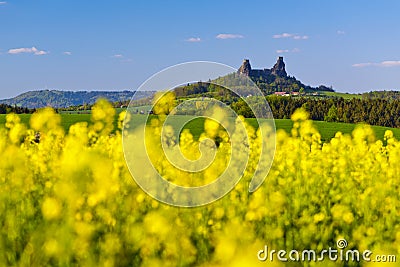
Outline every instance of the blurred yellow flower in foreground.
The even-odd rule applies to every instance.
[[[260,263],[257,259],[257,251],[265,245],[277,250],[316,248],[325,249],[335,244],[338,236],[349,241],[348,249],[369,249],[377,253],[398,254],[400,250],[400,199],[399,195],[400,153],[400,142],[394,138],[392,131],[386,131],[384,141],[377,140],[369,126],[358,126],[351,136],[339,133],[325,144],[304,110],[298,110],[293,115],[294,126],[291,135],[282,130],[277,132],[277,148],[273,165],[267,179],[255,193],[248,193],[248,186],[258,162],[256,157],[250,156],[244,177],[234,189],[222,199],[207,206],[187,209],[168,206],[154,200],[143,192],[134,182],[126,166],[122,146],[123,119],[131,114],[120,113],[118,129],[114,129],[115,111],[109,103],[102,99],[93,107],[91,123],[80,122],[72,125],[66,134],[60,125],[61,119],[52,109],[46,108],[32,115],[29,127],[23,125],[17,115],[7,115],[5,127],[0,127],[0,215],[0,266],[248,266],[287,266],[279,262]],[[242,140],[247,134],[248,140],[242,145],[257,149],[259,132],[246,125],[246,132],[231,138],[213,121],[207,119],[202,139],[219,138],[214,161],[207,169],[199,173],[187,173],[173,166],[162,152],[160,143],[154,143],[161,135],[162,117],[149,123],[149,153],[155,168],[172,182],[192,186],[211,182],[224,171],[232,153],[229,139]],[[200,157],[199,143],[188,130],[184,130],[179,141],[168,135],[171,146],[180,145],[183,154],[193,161]],[[167,115],[172,109],[173,95],[168,95],[156,105],[155,112]],[[336,262],[334,266],[345,266],[344,262]],[[297,265],[315,266],[302,262]]]

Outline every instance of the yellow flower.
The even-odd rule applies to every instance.
[[[302,109],[297,109],[293,114],[291,117],[291,119],[295,122],[300,121],[304,121],[308,119],[309,115],[306,111],[307,110],[305,110],[301,108]]]
[[[56,239],[51,239],[45,242],[44,247],[45,252],[48,256],[52,256],[57,255],[60,251],[60,246]]]
[[[42,208],[42,213],[44,217],[45,218],[49,220],[56,219],[60,216],[62,208],[60,203],[57,199],[48,197],[43,201]]]
[[[314,215],[314,222],[317,223],[323,221],[325,218],[325,214],[321,212],[322,213],[318,213]]]

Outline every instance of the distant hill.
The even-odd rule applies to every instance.
[[[14,106],[30,108],[39,108],[49,106],[55,108],[64,108],[72,106],[91,105],[95,103],[98,98],[105,98],[111,102],[128,102],[132,97],[135,91],[71,91],[49,90],[40,90],[38,91],[29,91],[9,99],[0,100],[0,104],[4,104]],[[135,94],[135,100],[152,96],[155,93],[151,91],[140,91]]]

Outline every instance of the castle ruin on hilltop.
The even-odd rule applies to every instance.
[[[243,74],[247,76],[253,77],[257,77],[268,78],[268,76],[272,75],[280,77],[287,77],[287,74],[285,68],[285,64],[283,60],[283,57],[279,57],[277,61],[274,66],[270,69],[252,69],[250,64],[249,59],[244,59],[242,64],[240,68],[238,69],[238,73]]]

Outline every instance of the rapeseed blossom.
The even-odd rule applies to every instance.
[[[29,127],[23,124],[17,115],[8,114],[4,127],[0,127],[0,223],[0,265],[5,266],[205,266],[267,266],[257,259],[257,251],[265,245],[275,249],[326,249],[340,238],[348,240],[350,249],[369,249],[377,253],[400,254],[400,198],[398,189],[400,168],[400,142],[387,130],[383,141],[377,140],[371,128],[365,125],[358,126],[350,136],[338,132],[329,142],[324,143],[303,109],[293,113],[294,126],[290,134],[281,130],[276,133],[277,148],[273,165],[265,181],[257,191],[249,194],[248,186],[257,163],[255,155],[250,155],[244,177],[234,189],[222,199],[204,207],[186,209],[173,207],[157,202],[141,190],[134,182],[125,164],[122,146],[123,119],[131,114],[123,113],[119,115],[118,129],[113,132],[115,111],[108,102],[101,100],[93,108],[91,123],[80,122],[72,125],[66,133],[60,125],[61,117],[48,107],[32,115]],[[232,153],[231,140],[242,140],[244,146],[256,149],[260,141],[259,131],[246,124],[245,131],[230,136],[214,120],[206,120],[205,131],[197,141],[187,129],[182,132],[179,140],[173,139],[172,147],[179,145],[180,151],[187,159],[195,160],[201,157],[201,141],[219,138],[219,146],[214,146],[215,157],[209,167],[203,171],[189,175],[171,164],[163,153],[161,139],[163,118],[150,121],[148,128],[150,135],[146,140],[154,167],[169,180],[178,184],[192,186],[206,184],[216,179],[226,167]],[[170,103],[173,96],[169,95],[157,107],[157,112],[166,115],[174,108]],[[272,262],[268,266],[287,266],[280,262]],[[331,266],[344,266],[344,262],[335,262]],[[166,131],[167,137],[174,137]]]

